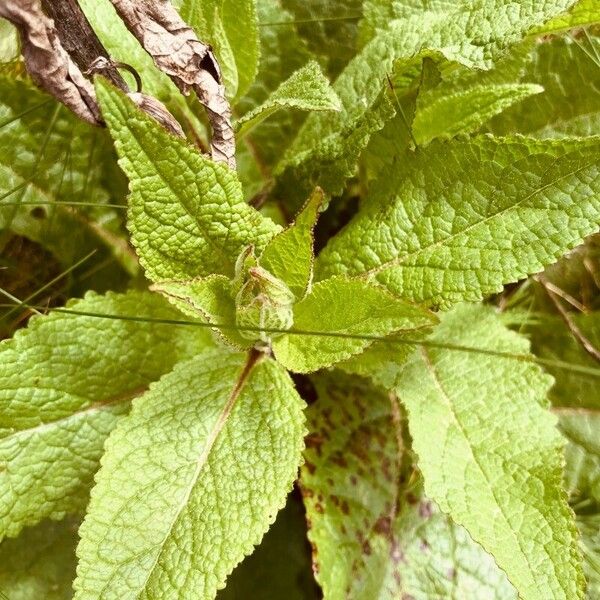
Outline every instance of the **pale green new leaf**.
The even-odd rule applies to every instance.
[[[213,598],[233,568],[259,543],[291,489],[301,459],[304,431],[303,403],[286,371],[266,356],[207,352],[179,365],[134,403],[132,412],[109,438],[85,521],[80,529],[78,577],[74,584],[77,600],[180,598],[194,600]]]
[[[413,122],[413,133],[417,142],[421,144],[426,144],[437,137],[452,137],[460,133],[470,133],[477,130],[488,120],[513,105],[518,103],[524,99],[544,91],[541,86],[534,84],[499,84],[495,85],[477,85],[456,91],[452,94],[441,96],[435,93],[420,95],[418,100],[416,113]]]
[[[600,62],[594,58],[594,51],[585,37],[577,41],[569,37],[561,37],[533,46],[525,66],[521,81],[539,84],[545,89],[543,93],[529,98],[509,109],[491,121],[489,128],[495,135],[506,135],[512,133],[524,133],[542,137],[588,136],[597,134],[600,130]],[[588,36],[591,43],[595,45],[596,51],[600,50],[600,36]]]
[[[415,329],[435,323],[436,316],[426,310],[394,296],[382,287],[363,280],[335,277],[315,284],[310,294],[294,305],[294,333],[285,334],[273,341],[273,350],[278,361],[292,371],[305,373],[315,371],[346,359],[365,350],[380,336],[399,331]],[[319,332],[326,335],[304,334],[300,332]]]
[[[241,336],[236,330],[236,308],[230,279],[222,275],[211,275],[204,278],[198,278],[190,280],[168,280],[152,285],[151,289],[160,293],[164,296],[183,313],[205,322],[226,326],[226,328],[214,328],[223,339],[239,349],[248,348],[251,344],[248,339]]]
[[[546,408],[546,396],[553,380],[533,363],[483,353],[422,347],[404,370],[395,392],[408,410],[408,423],[419,468],[424,476],[425,492],[495,558],[523,600],[583,599],[585,587],[574,520],[562,483],[563,442],[556,428],[556,420]],[[443,318],[431,340],[520,355],[528,355],[528,341],[506,329],[490,307],[464,305]]]
[[[140,111],[121,92],[99,79],[97,85],[97,91],[105,119],[113,136],[122,167],[130,181],[130,189],[128,225],[132,233],[132,241],[149,278],[155,281],[176,278],[190,278],[216,273],[232,275],[236,258],[244,247],[253,243],[258,252],[281,229],[244,202],[241,186],[235,173],[223,164],[214,162],[180,139],[172,136],[155,121]]]
[[[319,256],[316,265],[317,280],[339,273],[376,280],[398,295],[413,301],[449,306],[460,301],[476,301],[488,294],[502,290],[503,285],[539,271],[581,242],[584,237],[598,230],[600,223],[599,176],[600,138],[585,140],[539,141],[521,137],[501,139],[480,137],[433,143],[426,148],[405,152],[374,184],[364,208],[328,245]]]
[[[313,232],[323,200],[323,191],[317,187],[292,224],[272,239],[265,248],[259,259],[259,264],[275,276],[283,281],[295,295],[297,299],[301,299],[309,291],[312,280],[313,264]]]
[[[59,522],[46,521],[23,531],[17,539],[5,539],[0,545],[0,598],[10,600],[31,600],[35,599],[52,600],[69,600],[72,596],[72,582],[75,576],[76,562],[75,548],[77,543],[77,531],[79,520],[71,517]]]
[[[323,74],[317,62],[311,60],[307,65],[295,72],[274,91],[263,104],[246,113],[237,122],[238,129],[237,134],[238,138],[243,137],[253,128],[269,117],[280,109],[291,108],[307,111],[340,111],[340,100],[332,89],[328,80]]]
[[[223,71],[230,97],[241,97],[246,93],[253,82],[258,70],[260,53],[256,0],[182,0],[180,11],[183,19],[193,27],[201,40],[212,45]]]
[[[388,393],[368,385],[365,380],[333,374],[313,378],[319,399],[306,410],[310,430],[300,482],[306,508],[316,576],[326,598],[332,600],[395,600],[399,598],[454,600],[513,600],[517,594],[488,554],[422,494],[419,477],[410,476],[413,468],[397,400]]]
[[[94,474],[103,451],[104,441],[120,417],[127,412],[131,399],[143,393],[150,383],[169,371],[178,360],[192,355],[211,344],[210,335],[203,329],[143,321],[143,319],[181,319],[181,315],[159,296],[145,292],[130,292],[126,294],[89,295],[84,299],[70,303],[67,309],[99,314],[99,317],[53,313],[48,316],[34,317],[27,328],[19,330],[12,339],[0,343],[0,537],[17,535],[24,526],[34,524],[46,517],[61,518],[67,513],[81,510],[85,507]],[[105,318],[101,315],[123,316],[126,320]],[[142,321],[131,321],[128,316]]]

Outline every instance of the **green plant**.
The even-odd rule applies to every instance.
[[[86,125],[31,85],[18,61],[4,62],[0,72],[0,215],[4,248],[24,237],[68,270],[20,298],[5,289],[20,310],[45,312],[39,296],[62,280],[66,304],[52,294],[53,308],[18,329],[13,304],[3,316],[9,338],[0,345],[0,538],[0,589],[11,598],[69,598],[72,579],[76,598],[209,598],[218,597],[312,598],[318,595],[306,572],[302,516],[294,495],[255,554],[234,570],[262,541],[296,482],[304,500],[315,577],[326,599],[419,598],[570,599],[599,597],[600,587],[598,528],[600,481],[598,358],[599,263],[595,235],[600,227],[600,116],[598,6],[593,0],[415,2],[364,0],[307,3],[290,0],[182,1],[180,13],[215,50],[237,121],[237,170],[204,154],[210,128],[195,100],[183,97],[140,49],[106,3],[80,2],[96,32],[116,59],[123,50],[146,86],[178,118],[186,137],[175,136],[136,104],[135,98],[97,76],[94,89],[108,132]],[[306,28],[306,21],[324,19],[328,5],[357,19]],[[112,142],[129,188],[116,168]]]

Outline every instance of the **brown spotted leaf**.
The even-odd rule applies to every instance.
[[[475,598],[485,600],[514,600],[515,591],[489,555],[471,539],[465,530],[440,513],[435,505],[423,496],[419,479],[404,448],[400,411],[396,400],[359,378],[340,378],[339,374],[314,377],[318,400],[307,411],[311,434],[307,437],[306,462],[301,471],[301,485],[307,512],[315,573],[326,600],[396,600],[400,598],[418,600]]]

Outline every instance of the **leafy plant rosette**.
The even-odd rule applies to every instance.
[[[524,318],[519,308],[501,313],[489,298],[509,285],[541,271],[578,246],[600,227],[600,99],[593,84],[566,103],[564,92],[586,69],[597,78],[595,22],[600,14],[594,2],[551,1],[426,3],[364,1],[352,55],[343,59],[313,31],[294,31],[295,54],[285,54],[288,35],[264,31],[259,43],[266,66],[258,66],[259,24],[278,14],[289,20],[304,9],[296,2],[225,2],[209,17],[194,23],[193,2],[183,2],[181,11],[216,47],[238,114],[238,174],[167,131],[103,78],[95,81],[101,111],[129,184],[127,229],[150,288],[88,295],[32,320],[0,346],[0,550],[0,589],[11,598],[69,597],[75,562],[70,548],[76,543],[75,599],[214,598],[243,558],[255,552],[296,482],[305,505],[315,578],[326,598],[479,598],[536,600],[594,598],[599,589],[598,520],[598,370],[575,348],[569,357],[540,350],[509,325]],[[24,144],[10,93],[36,94],[21,77],[3,75],[8,87],[0,94],[8,125],[0,135],[4,148]],[[296,215],[290,223],[279,224],[246,201],[259,188]],[[556,400],[556,385],[589,380],[584,407]],[[252,22],[256,45],[247,45],[229,20],[238,3]],[[25,177],[14,154],[0,164],[0,181],[9,188]],[[40,182],[21,202],[62,201]],[[3,225],[28,231],[26,218],[6,203]],[[361,198],[342,230],[332,226],[355,194]],[[314,245],[319,217],[328,236],[315,259]],[[276,131],[298,131],[287,149]],[[299,55],[309,58],[300,69],[288,67]],[[313,111],[301,124],[295,110]],[[77,535],[74,515],[85,515]],[[331,87],[322,70],[337,77]],[[309,385],[315,398],[299,392]],[[121,259],[133,275],[136,265]]]

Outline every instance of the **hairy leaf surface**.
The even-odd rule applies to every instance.
[[[338,163],[341,157],[354,153],[355,162],[371,134],[382,128],[390,114],[374,121],[371,127],[365,127],[364,122],[371,120],[387,77],[392,73],[414,68],[419,62],[419,56],[434,54],[470,67],[491,68],[493,59],[502,48],[517,41],[533,26],[563,12],[573,4],[573,0],[529,0],[510,10],[504,0],[488,0],[475,6],[468,0],[453,3],[439,2],[420,7],[402,1],[394,5],[391,17],[348,65],[335,82],[334,89],[342,101],[342,111],[335,116],[311,114],[278,168],[280,175],[288,168],[299,181],[309,177],[312,184],[320,184],[328,193],[339,194],[345,180],[352,172],[348,166],[342,169]],[[348,145],[347,140],[353,131],[355,139]]]
[[[524,600],[572,599],[584,598],[585,587],[573,515],[561,485],[563,443],[556,429],[556,420],[546,409],[546,395],[553,380],[531,363],[480,353],[422,347],[404,370],[396,391],[408,411],[408,423],[419,467],[424,477],[426,494],[458,523],[464,526],[475,540],[491,553]],[[431,339],[435,341],[526,355],[529,343],[505,328],[493,311],[485,307],[465,305],[447,315]]]
[[[108,441],[85,521],[80,529],[79,562],[75,587],[77,600],[94,599],[213,598],[235,565],[254,549],[285,502],[300,463],[304,432],[303,404],[286,372],[268,357],[247,360],[246,355],[207,352],[179,365],[134,403],[131,415],[122,421]]]
[[[83,509],[103,450],[104,441],[121,416],[127,412],[131,399],[144,391],[150,383],[171,369],[177,360],[193,354],[211,343],[208,332],[192,327],[176,327],[166,324],[53,313],[48,316],[34,317],[28,328],[18,331],[14,338],[0,343],[0,537],[16,535],[24,526],[34,524],[46,517],[61,518],[65,514]],[[181,315],[157,295],[144,292],[130,292],[126,294],[89,295],[68,305],[69,310],[147,319],[181,319]]]
[[[279,231],[279,227],[244,202],[241,186],[235,173],[223,164],[214,162],[201,154],[182,140],[172,136],[157,123],[139,110],[120,92],[99,79],[97,89],[104,115],[114,140],[120,159],[120,164],[130,180],[130,192],[129,227],[132,233],[132,241],[149,278],[155,281],[163,279],[195,277],[215,273],[233,274],[234,263],[241,250],[252,242],[260,251],[269,239]]]
[[[213,323],[228,326],[227,328],[214,328],[224,339],[239,349],[246,349],[252,344],[235,330],[236,322],[236,307],[231,288],[231,280],[221,275],[212,275],[207,277],[188,280],[168,280],[153,285],[152,289],[160,293],[164,296],[183,313],[208,323]]]
[[[238,139],[244,136],[253,128],[282,108],[293,108],[308,111],[340,111],[340,101],[327,80],[316,61],[310,61],[307,65],[295,72],[270,95],[264,103],[248,112],[238,120]]]
[[[567,13],[554,18],[540,27],[537,27],[534,31],[541,34],[579,27],[583,27],[595,24],[600,21],[600,7],[597,0],[578,0]]]
[[[310,294],[294,305],[294,329],[299,332],[306,331],[329,333],[333,335],[285,334],[273,342],[273,348],[278,361],[294,372],[311,372],[348,358],[363,351],[373,343],[376,337],[398,331],[415,329],[435,322],[435,316],[426,310],[396,297],[380,286],[361,280],[336,277],[317,283]],[[344,335],[371,336],[363,339],[350,337]]]
[[[269,242],[259,259],[259,263],[276,277],[284,281],[291,291],[300,299],[309,291],[312,280],[313,264],[313,232],[323,200],[323,192],[318,187],[308,200],[292,224]]]
[[[596,231],[600,225],[599,174],[600,137],[587,140],[539,141],[526,138],[502,139],[481,137],[470,140],[461,139],[435,143],[414,153],[409,151],[380,176],[365,207],[342,232],[332,239],[317,260],[316,275],[318,279],[341,273],[374,279],[406,299],[446,306],[465,300],[474,301],[501,289],[503,285],[538,271],[581,242],[584,236]]]
[[[543,92],[543,87],[533,84],[498,84],[474,86],[459,90],[450,95],[446,94],[442,96],[431,94],[420,95],[417,109],[413,123],[413,131],[416,141],[420,144],[426,144],[437,137],[452,137],[460,133],[469,133],[477,130],[492,117],[528,97]]]

